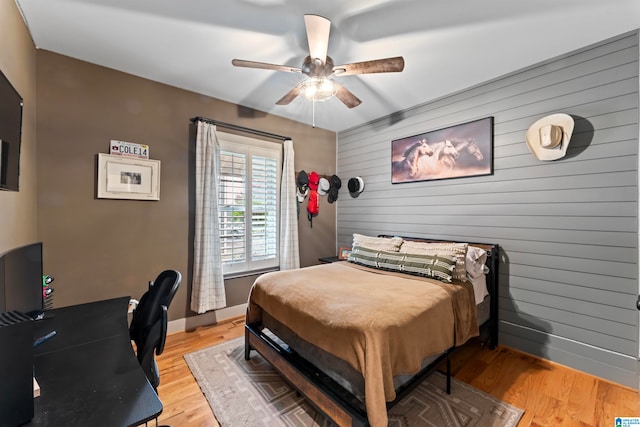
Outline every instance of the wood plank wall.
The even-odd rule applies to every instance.
[[[354,232],[374,235],[378,233],[497,243],[503,248],[500,276],[500,340],[504,344],[638,389],[639,383],[638,353],[639,319],[635,304],[638,293],[638,129],[639,54],[637,30],[527,68],[486,83],[338,134],[338,173],[345,185],[350,176],[363,176],[366,190],[357,198],[350,198],[347,189],[341,191],[338,207],[338,246],[349,246]],[[490,176],[391,185],[390,141],[489,116],[494,116],[494,174]],[[537,161],[525,144],[525,130],[538,119],[556,112],[572,114],[576,125],[566,158],[551,162]]]

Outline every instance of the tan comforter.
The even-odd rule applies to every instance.
[[[264,274],[257,279],[250,292],[247,319],[248,323],[260,322],[263,309],[303,339],[344,360],[363,375],[365,386],[365,404],[369,421],[372,427],[387,427],[386,402],[396,399],[392,376],[399,374],[413,374],[418,372],[425,358],[442,352],[454,345],[459,345],[478,333],[477,315],[472,287],[466,284],[446,284],[435,280],[382,271],[345,262],[338,262],[299,269]]]

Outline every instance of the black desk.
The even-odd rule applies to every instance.
[[[84,426],[93,425],[116,426],[134,426],[156,418],[163,410],[162,404],[138,363],[129,338],[127,312],[129,297],[114,299],[46,311],[47,318],[35,322],[35,337],[43,336],[55,329],[57,334],[34,350],[34,364],[35,376],[40,386],[41,395],[34,400],[34,417],[28,426]]]

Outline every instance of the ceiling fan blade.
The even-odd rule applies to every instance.
[[[380,73],[395,72],[401,72],[404,68],[404,58],[400,56],[398,57],[389,58],[353,63],[333,67],[333,73],[338,76],[342,76],[358,74]]]
[[[276,105],[287,105],[291,102],[299,95],[301,87],[301,83],[299,83],[279,100],[276,103]]]
[[[272,64],[268,63],[253,61],[244,60],[236,59],[232,59],[232,65],[240,67],[263,69],[290,72],[302,72],[301,68],[289,66]]]
[[[347,89],[345,87],[334,81],[334,83],[337,88],[336,97],[342,102],[349,108],[353,108],[361,104],[362,101]]]
[[[327,19],[321,16],[308,14],[304,16],[310,55],[311,59],[318,59],[325,63],[327,54],[331,22]]]

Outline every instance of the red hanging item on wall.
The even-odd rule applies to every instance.
[[[318,174],[313,170],[308,176],[308,180],[309,196],[307,207],[308,218],[312,227],[312,218],[318,215],[319,211],[318,188],[320,178]]]

